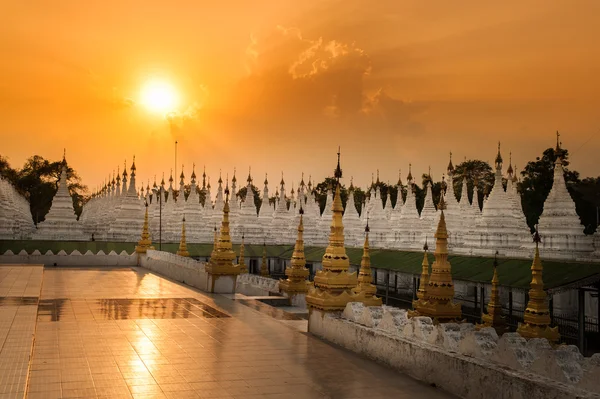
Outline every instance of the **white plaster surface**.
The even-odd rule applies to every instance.
[[[377,328],[371,328],[354,321],[362,316],[367,308],[360,312],[360,306],[350,303],[343,312],[323,312],[312,309],[309,315],[309,332],[356,352],[381,362],[427,383],[434,383],[439,387],[462,398],[523,399],[600,398],[600,386],[598,377],[600,373],[600,355],[584,360],[574,347],[563,346],[547,351],[539,341],[524,345],[515,335],[509,335],[500,342],[494,329],[488,328],[477,331],[473,330],[473,326],[466,323],[433,326],[426,318],[405,319],[405,313],[382,307],[383,314]],[[534,360],[548,364],[547,369],[535,371],[533,367],[524,367],[535,353],[538,357]],[[557,378],[559,373],[563,374],[563,378]],[[451,348],[459,348],[458,353]],[[394,332],[393,326],[399,326]]]

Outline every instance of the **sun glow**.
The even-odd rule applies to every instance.
[[[147,109],[153,112],[166,113],[174,110],[178,102],[178,97],[176,91],[173,86],[166,82],[161,80],[148,80],[142,88],[141,93],[141,101]]]

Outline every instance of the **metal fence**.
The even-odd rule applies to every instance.
[[[551,314],[552,325],[558,327],[561,336],[560,343],[578,346],[584,355],[589,356],[600,351],[600,333],[599,318],[585,317],[584,321],[579,319],[580,315],[575,312],[567,314]],[[379,272],[385,272],[385,277],[383,283],[373,279],[377,289],[377,295],[382,298],[384,304],[404,309],[412,309],[412,303],[416,296],[416,291],[418,284],[418,279],[414,277],[411,287],[397,288],[397,279],[391,278],[387,270],[380,269]],[[480,287],[474,286],[469,291],[474,295],[460,296],[455,299],[462,304],[462,316],[469,323],[480,323],[483,312],[487,312],[485,308],[487,304],[486,299],[482,297]],[[512,302],[512,293],[509,297],[509,307],[501,307],[511,333],[517,330],[519,323],[523,323],[524,305],[518,306]],[[580,324],[584,325],[584,332],[580,334]],[[527,294],[524,302],[527,303]]]

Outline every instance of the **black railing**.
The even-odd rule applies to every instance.
[[[552,317],[552,325],[557,326],[561,337],[559,343],[578,346],[586,356],[590,356],[594,353],[600,352],[600,327],[598,318],[585,317],[584,326],[585,332],[579,336],[579,315],[575,312],[567,314],[560,314],[554,313]],[[401,287],[397,287],[398,280],[386,270],[379,268],[379,277],[384,276],[377,281],[374,275],[373,283],[377,288],[377,295],[382,298],[384,304],[404,309],[412,309],[412,303],[415,298],[418,279],[414,278],[410,286],[405,284]],[[462,305],[463,318],[470,323],[481,323],[482,309],[486,313],[485,307],[490,298],[483,298],[483,307],[481,301],[481,290],[471,286],[468,291],[471,295],[456,298]],[[518,305],[512,301],[512,295],[510,295],[508,307],[503,306],[502,311],[511,332],[517,331],[519,323],[523,322],[524,309],[522,304]],[[525,294],[525,304],[527,301],[527,294]]]

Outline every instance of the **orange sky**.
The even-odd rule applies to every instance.
[[[455,164],[467,157],[493,161],[499,139],[506,159],[510,150],[519,168],[555,142],[554,131],[561,130],[563,145],[571,151],[572,166],[585,176],[600,175],[596,154],[600,153],[600,23],[600,1],[477,2],[381,0],[247,2],[227,0],[217,2],[144,0],[123,2],[39,1],[4,3],[0,19],[0,132],[2,139],[1,153],[17,167],[33,153],[57,160],[66,146],[68,158],[91,188],[135,153],[139,176],[145,180],[174,167],[174,139],[179,140],[179,164],[184,163],[189,174],[190,164],[205,165],[215,181],[220,170],[246,177],[249,164],[260,187],[267,171],[275,184],[284,170],[287,183],[298,182],[302,171],[321,179],[334,170],[337,145],[341,145],[344,175],[360,185],[370,182],[372,172],[379,168],[382,180],[396,182],[399,167],[406,177],[409,162],[418,176],[430,165],[437,180],[446,167],[450,150],[455,154]],[[150,77],[161,77],[177,88],[182,102],[170,124],[163,115],[152,114],[140,105],[140,86]]]

